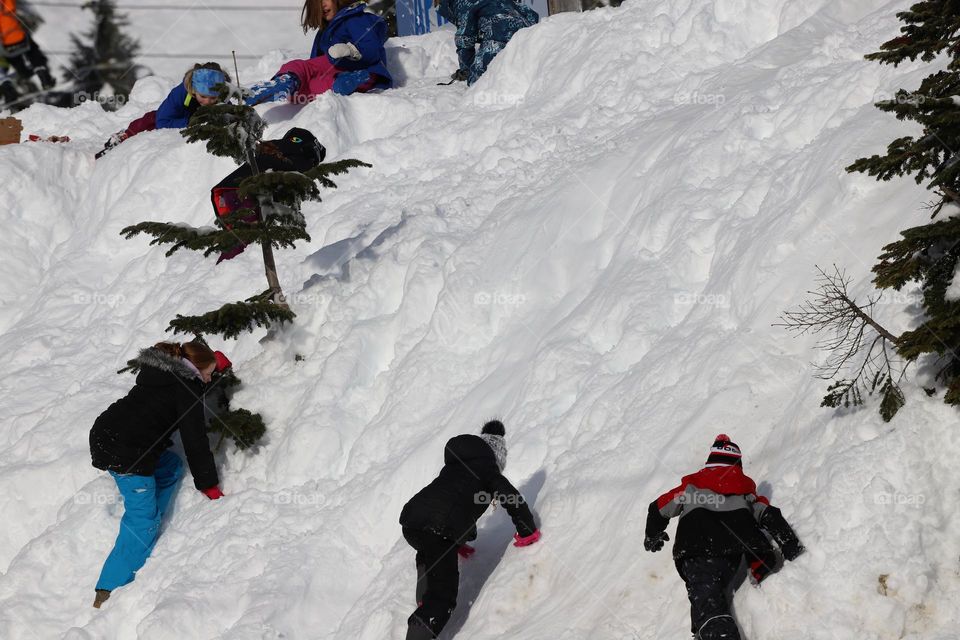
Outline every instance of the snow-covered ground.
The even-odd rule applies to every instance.
[[[883,185],[842,168],[910,128],[875,110],[871,102],[926,75],[922,64],[885,68],[861,59],[898,29],[894,14],[910,2],[872,0],[628,0],[622,8],[560,15],[520,33],[475,87],[436,87],[456,66],[449,32],[391,42],[391,65],[405,86],[379,95],[325,96],[305,107],[262,107],[273,138],[295,125],[311,129],[337,158],[355,157],[375,165],[337,179],[340,188],[305,208],[313,243],[278,253],[280,275],[298,316],[297,323],[261,345],[262,331],[223,345],[246,383],[235,402],[265,415],[270,432],[257,452],[219,454],[226,498],[211,503],[185,482],[153,555],[136,579],[98,611],[91,608],[93,586],[122,514],[112,479],[90,467],[86,435],[95,417],[131,384],[115,372],[138,348],[163,338],[167,321],[260,291],[262,267],[254,250],[223,266],[184,251],[169,259],[144,239],[122,240],[119,229],[147,218],[209,224],[209,188],[233,168],[169,131],[142,134],[94,164],[92,157],[107,135],[163,98],[177,74],[142,80],[124,110],[106,115],[95,103],[67,111],[37,105],[22,113],[27,133],[70,133],[70,145],[28,144],[0,149],[1,352],[8,355],[0,386],[0,638],[400,639],[413,604],[414,559],[396,524],[401,505],[440,468],[444,440],[499,415],[508,426],[509,476],[533,503],[545,536],[540,545],[512,548],[510,520],[499,510],[481,520],[478,554],[463,567],[460,603],[445,637],[598,640],[683,638],[687,636],[689,606],[669,555],[641,550],[647,503],[702,463],[714,434],[728,432],[745,450],[745,467],[793,524],[810,551],[757,589],[744,586],[735,597],[738,618],[749,640],[955,640],[960,596],[955,412],[908,383],[908,405],[887,425],[872,406],[843,415],[818,407],[825,383],[811,378],[812,338],[794,339],[772,324],[813,285],[814,264],[845,266],[864,294],[876,253],[904,226],[924,219],[925,192],[907,179]],[[882,307],[883,320],[900,331],[914,321],[902,299]],[[277,52],[240,73],[247,80],[268,77],[282,58]]]

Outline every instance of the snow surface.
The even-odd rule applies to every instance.
[[[234,167],[167,131],[142,134],[95,163],[92,156],[109,134],[162,99],[176,77],[144,79],[122,111],[106,115],[96,103],[65,111],[38,105],[22,113],[26,133],[70,133],[71,144],[25,144],[0,149],[1,352],[7,354],[0,398],[0,638],[400,639],[413,604],[414,559],[396,524],[400,508],[440,467],[444,440],[499,415],[508,426],[509,476],[535,506],[545,538],[530,549],[512,548],[510,520],[499,510],[481,520],[477,555],[463,567],[461,598],[446,638],[669,639],[687,637],[689,606],[669,555],[641,550],[646,505],[702,463],[714,435],[725,431],[744,447],[746,468],[794,525],[810,551],[757,589],[744,586],[736,596],[736,614],[750,640],[956,639],[959,558],[956,412],[920,390],[921,378],[905,386],[909,401],[892,424],[883,424],[873,406],[843,414],[818,407],[825,383],[811,378],[814,338],[794,339],[772,324],[813,285],[815,264],[845,266],[865,296],[875,255],[905,224],[920,223],[928,193],[908,180],[880,184],[842,168],[912,128],[874,110],[872,101],[920,82],[925,66],[880,67],[861,58],[897,31],[894,14],[910,3],[879,0],[629,0],[622,8],[556,16],[520,33],[475,87],[436,87],[456,66],[449,32],[392,41],[390,56],[404,87],[377,95],[323,96],[308,107],[264,106],[271,138],[296,125],[313,130],[335,158],[354,157],[375,165],[339,178],[323,203],[305,206],[312,243],[277,255],[280,276],[298,315],[297,324],[261,345],[262,331],[223,345],[246,383],[235,403],[265,415],[270,431],[257,453],[219,453],[225,498],[211,504],[186,481],[151,559],[100,611],[90,608],[94,583],[123,513],[110,477],[90,467],[87,436],[92,420],[132,382],[114,372],[139,348],[163,338],[169,319],[257,293],[263,285],[257,251],[222,265],[182,251],[169,260],[145,239],[121,240],[122,226],[148,219],[210,224],[209,188]],[[907,299],[880,306],[883,321],[900,331],[916,321]],[[278,52],[240,73],[246,81],[268,77],[282,57]]]

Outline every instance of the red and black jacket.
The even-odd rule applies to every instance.
[[[783,518],[778,509],[771,506],[765,497],[757,495],[755,482],[744,473],[739,465],[710,466],[683,478],[681,484],[662,495],[649,506],[646,528],[647,538],[656,537],[666,529],[671,517],[680,517],[672,554],[676,561],[691,557],[714,557],[747,555],[749,560],[760,559],[766,561],[775,556],[772,544],[764,532],[768,533],[785,549],[799,544],[797,536]]]

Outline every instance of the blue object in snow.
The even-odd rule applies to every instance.
[[[294,95],[299,88],[300,82],[296,75],[289,73],[279,74],[269,81],[255,84],[249,88],[249,95],[244,98],[245,105],[252,106],[268,102],[286,102]]]
[[[342,71],[335,77],[332,89],[335,93],[342,95],[350,95],[371,79],[371,74],[368,69],[353,71]]]

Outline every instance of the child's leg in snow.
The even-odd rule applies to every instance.
[[[146,131],[151,131],[156,129],[156,116],[157,112],[155,110],[149,112],[130,123],[125,131],[125,139]]]
[[[416,637],[418,627],[426,627],[435,635],[439,635],[449,619],[456,605],[459,584],[458,545],[454,542],[428,532],[403,529],[404,538],[417,550],[418,579],[417,590],[419,600],[418,607],[408,620],[408,625]],[[425,566],[425,571],[421,574],[419,566]]]
[[[111,591],[133,581],[136,571],[142,567],[153,549],[159,532],[160,514],[158,508],[156,479],[152,476],[122,475],[111,472],[124,499],[124,511],[115,545],[104,565],[96,588]]]
[[[270,101],[284,101],[292,99],[297,102],[306,101],[332,88],[338,71],[329,61],[325,55],[307,60],[293,60],[283,65],[271,81],[254,85],[251,89],[252,95],[245,100],[248,106]]]
[[[486,40],[480,43],[477,53],[470,68],[468,80],[468,85],[474,84],[486,70],[488,65],[499,52],[506,46],[507,42],[493,41]]]
[[[245,103],[249,106],[270,102],[288,102],[301,85],[301,80],[294,74],[280,72],[269,81],[255,84],[249,88],[249,94],[245,99]]]
[[[296,97],[305,101],[332,89],[339,71],[325,55],[305,60],[292,60],[281,67],[280,73],[292,73],[299,78],[300,84],[296,92]]]
[[[183,463],[177,455],[168,450],[163,453],[158,460],[154,475],[156,482],[158,512],[161,518],[165,514],[173,496],[183,475]]]
[[[341,71],[337,73],[333,85],[333,91],[338,94],[343,95],[349,95],[359,92],[361,93],[369,91],[377,86],[378,76],[365,69],[353,71]]]
[[[687,558],[678,563],[678,569],[685,582],[691,609],[692,632],[697,640],[740,640],[739,630],[732,616],[728,594],[729,586],[739,567],[741,559],[738,555],[730,557],[703,557]]]

